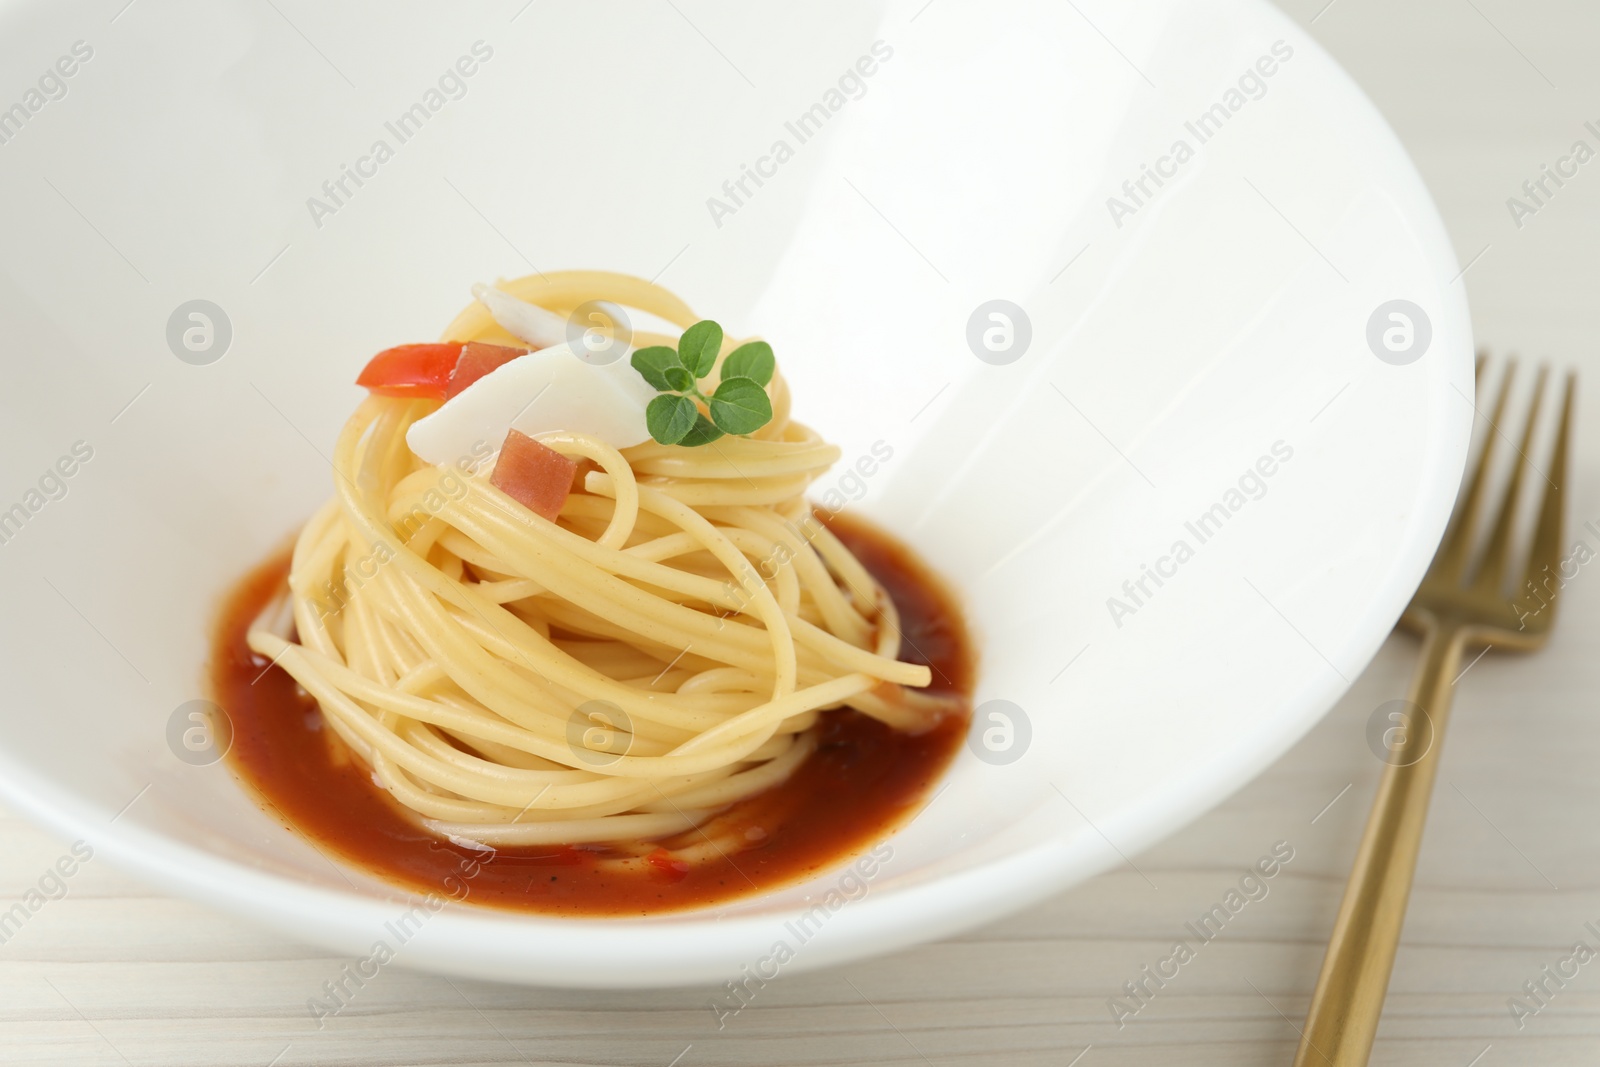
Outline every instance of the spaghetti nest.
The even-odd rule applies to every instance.
[[[573,433],[539,434],[542,444],[583,462],[581,478],[554,522],[534,514],[490,483],[494,449],[486,444],[454,465],[428,465],[408,449],[405,430],[438,402],[370,396],[344,427],[334,454],[336,495],[305,525],[295,545],[287,595],[251,629],[250,647],[288,671],[319,703],[329,726],[398,802],[439,835],[492,846],[600,843],[637,847],[697,828],[703,846],[718,847],[707,827],[727,806],[784,781],[815,749],[819,715],[848,706],[901,730],[924,730],[950,709],[950,700],[914,691],[929,684],[929,668],[897,660],[901,638],[896,609],[882,587],[814,514],[803,493],[839,456],[839,449],[789,417],[789,393],[780,374],[767,386],[775,417],[755,434],[691,448],[649,442],[619,451],[595,437]],[[686,328],[696,318],[686,305],[658,287],[621,275],[573,271],[504,283],[504,290],[563,316],[587,300],[608,299]],[[446,330],[447,341],[513,342],[476,304]],[[638,344],[673,343],[640,334]]]

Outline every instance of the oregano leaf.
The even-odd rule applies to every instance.
[[[678,442],[681,446],[692,447],[709,443],[723,436],[723,431],[714,424],[702,414],[697,414],[696,422],[685,437]]]
[[[748,377],[763,387],[769,384],[775,371],[775,357],[770,344],[764,341],[754,341],[740,346],[730,353],[724,363],[722,373],[724,379],[735,377]]]
[[[668,346],[651,346],[636,350],[632,355],[630,362],[633,368],[640,373],[651,386],[659,391],[677,391],[684,387],[672,385],[667,372],[673,369],[684,372],[678,353]]]
[[[722,344],[723,332],[719,324],[711,320],[704,320],[694,324],[684,331],[678,343],[679,360],[697,379],[705,377],[714,366]]]
[[[771,403],[763,387],[750,377],[735,376],[723,380],[710,399],[711,418],[718,428],[729,434],[748,434],[767,424],[772,417]]]
[[[694,428],[699,412],[693,401],[687,397],[663,393],[652,399],[647,406],[646,413],[647,426],[653,439],[662,444],[678,444]]]

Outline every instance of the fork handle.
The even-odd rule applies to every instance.
[[[1367,1063],[1383,1005],[1408,902],[1456,676],[1466,635],[1460,625],[1447,621],[1429,628],[1409,694],[1410,705],[1385,733],[1386,762],[1312,998],[1294,1067],[1360,1067]]]

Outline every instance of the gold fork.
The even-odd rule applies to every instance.
[[[1562,525],[1575,378],[1566,376],[1557,435],[1536,524],[1522,569],[1512,571],[1511,544],[1518,503],[1548,371],[1541,367],[1512,472],[1482,550],[1474,562],[1474,535],[1483,508],[1486,479],[1516,366],[1507,365],[1480,456],[1428,572],[1403,615],[1402,625],[1423,635],[1422,656],[1413,678],[1405,711],[1393,718],[1399,728],[1386,732],[1386,763],[1323,962],[1294,1063],[1296,1067],[1358,1067],[1367,1063],[1386,992],[1406,910],[1454,685],[1464,649],[1468,644],[1531,650],[1543,645],[1555,622],[1555,589],[1549,589],[1537,612],[1521,612],[1503,586],[1513,576],[1519,590],[1560,565]],[[1475,373],[1481,384],[1487,361],[1480,355]]]

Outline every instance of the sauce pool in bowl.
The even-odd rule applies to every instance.
[[[892,596],[903,626],[900,659],[929,666],[934,677],[927,691],[961,696],[963,709],[922,734],[901,733],[850,708],[824,713],[818,748],[784,783],[736,804],[717,819],[743,828],[747,847],[694,865],[651,861],[622,868],[606,861],[630,854],[602,846],[537,846],[483,851],[453,844],[426,831],[375,782],[368,766],[325,725],[319,706],[289,675],[246,647],[249,626],[283,590],[290,563],[287,549],[246,576],[226,599],[215,635],[210,673],[214,698],[231,719],[230,767],[274,818],[312,841],[319,849],[407,889],[499,908],[573,917],[639,916],[706,907],[804,879],[845,862],[888,836],[926,800],[967,734],[976,657],[966,626],[951,593],[905,546],[864,521],[834,515],[826,523]],[[697,830],[671,840],[693,844]]]

